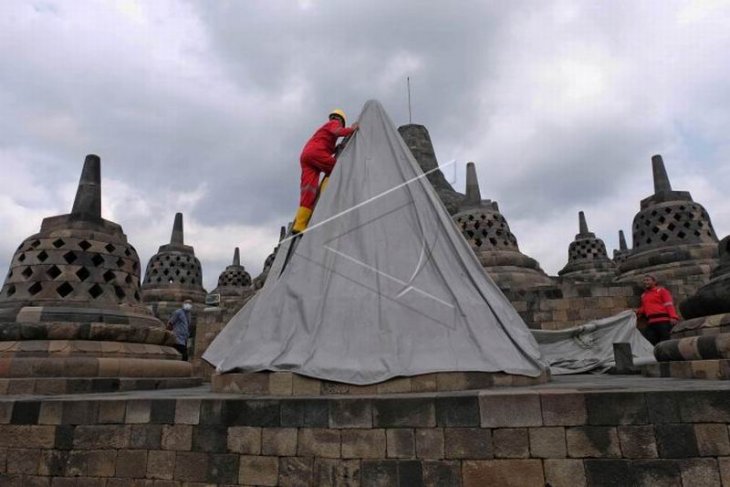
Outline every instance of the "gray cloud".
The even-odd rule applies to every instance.
[[[596,4],[574,1],[453,4],[433,1],[384,2],[140,2],[125,0],[78,4],[47,0],[0,4],[0,106],[6,115],[0,121],[0,165],[5,176],[0,183],[0,267],[5,267],[18,241],[37,229],[42,216],[68,211],[84,153],[101,154],[105,181],[105,211],[121,223],[145,260],[167,239],[174,211],[186,211],[188,240],[202,258],[208,288],[229,260],[233,245],[242,245],[244,263],[255,273],[275,243],[279,226],[290,218],[297,204],[298,156],[302,146],[330,108],[342,105],[353,120],[366,99],[380,98],[396,124],[407,123],[405,76],[412,76],[414,122],[428,126],[441,162],[459,161],[457,186],[463,185],[463,163],[476,160],[484,196],[498,200],[523,248],[554,273],[565,263],[568,244],[577,230],[577,210],[586,209],[591,229],[615,246],[617,228],[628,229],[640,199],[651,192],[649,156],[663,153],[676,188],[689,189],[709,210],[721,235],[730,231],[730,215],[722,196],[728,180],[730,97],[724,85],[730,70],[725,60],[730,42],[726,27],[730,14],[728,5],[661,1]]]

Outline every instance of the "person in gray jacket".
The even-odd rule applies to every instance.
[[[174,346],[177,351],[181,353],[183,362],[188,360],[188,339],[190,335],[191,323],[192,300],[186,299],[183,303],[182,308],[177,309],[168,320],[167,329],[172,331],[176,342]]]

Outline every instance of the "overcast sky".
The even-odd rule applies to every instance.
[[[429,128],[440,163],[457,160],[456,190],[463,190],[465,163],[476,161],[483,197],[498,201],[522,249],[552,275],[566,264],[568,245],[578,230],[577,211],[585,210],[590,228],[613,249],[620,227],[628,233],[640,199],[652,193],[650,156],[661,152],[675,189],[687,190],[708,209],[720,238],[730,232],[730,1],[517,1],[503,2],[383,1],[256,1],[10,0],[0,2],[0,268],[6,268],[17,244],[38,229],[43,216],[69,212],[85,153],[97,153],[102,159],[104,217],[121,224],[144,263],[169,237],[175,211],[185,212],[186,239],[203,263],[205,286],[210,290],[238,244],[244,266],[255,276],[278,239],[279,226],[291,219],[298,203],[299,155],[302,146],[332,107],[342,107],[354,120],[366,99],[379,98],[397,126],[408,122],[406,76],[412,77],[413,121]]]

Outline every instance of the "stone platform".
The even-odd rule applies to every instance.
[[[543,384],[550,380],[550,373],[546,372],[537,377],[520,376],[498,372],[494,373],[476,372],[452,372],[427,374],[411,377],[397,377],[374,385],[354,385],[311,378],[288,372],[258,372],[256,373],[238,373],[214,374],[211,378],[211,388],[213,392],[232,393],[263,396],[292,396],[363,395],[459,391],[485,389],[504,386],[523,386]]]
[[[533,386],[468,391],[348,397],[243,397],[237,394],[211,393],[206,386],[191,389],[67,395],[48,398],[30,395],[0,397],[0,486],[106,486],[198,487],[214,485],[307,486],[461,486],[578,487],[589,486],[718,486],[730,483],[730,383],[621,376],[556,377],[551,383]]]
[[[642,372],[645,377],[667,377],[687,379],[726,380],[730,379],[730,360],[726,359],[709,359],[707,360],[697,360],[664,362],[660,362],[646,365],[642,367]]]

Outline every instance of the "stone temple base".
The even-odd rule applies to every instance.
[[[730,379],[730,360],[726,359],[716,359],[714,360],[700,360],[686,361],[664,362],[649,364],[642,367],[642,372],[645,377],[666,377],[688,379],[725,380]]]
[[[725,313],[708,316],[695,318],[683,321],[673,328],[672,333],[672,338],[680,338],[692,336],[709,335],[716,335],[722,333],[726,333],[730,332],[730,313]]]
[[[200,378],[188,377],[168,377],[164,378],[154,377],[97,377],[73,378],[55,377],[53,378],[0,378],[0,397],[4,395],[51,395],[97,393],[118,392],[144,390],[173,389],[195,387],[201,385],[202,381]]]
[[[212,375],[211,388],[213,392],[237,393],[245,395],[268,396],[313,396],[336,395],[366,395],[457,391],[483,389],[502,386],[527,386],[547,383],[550,379],[549,371],[537,377],[529,377],[502,373],[468,372],[450,372],[426,374],[412,377],[400,377],[371,385],[354,385],[310,378],[288,372],[259,372],[255,373],[235,373]]]

